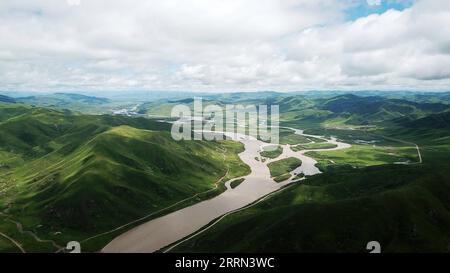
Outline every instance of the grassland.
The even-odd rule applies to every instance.
[[[365,145],[351,145],[353,146],[347,149],[333,151],[309,152],[305,154],[312,157],[318,161],[318,167],[324,171],[330,166],[348,165],[354,167],[361,167],[386,164],[407,164],[419,162],[418,154],[415,147],[401,147]]]
[[[278,145],[275,148],[272,144],[272,146],[267,146],[263,148],[265,149],[261,152],[260,153],[261,156],[264,157],[273,159],[279,157],[283,152],[283,147],[282,147]]]
[[[294,145],[298,144],[309,143],[310,141],[308,138],[294,133],[295,132],[289,129],[281,128],[279,133],[280,139],[280,144],[284,144],[283,145],[287,144]]]
[[[278,183],[281,182],[288,180],[290,178],[291,178],[292,175],[290,173],[286,173],[281,175],[280,175],[274,178],[274,181]]]
[[[319,149],[327,149],[336,148],[337,146],[336,144],[328,143],[312,143],[308,144],[304,144],[293,146],[290,148],[294,151],[308,150]]]
[[[284,175],[284,176],[294,170],[302,164],[301,160],[297,158],[291,157],[289,158],[288,158],[272,162],[267,165],[269,168],[271,176],[276,178],[281,176]],[[280,179],[282,178],[277,178]]]
[[[0,111],[8,114],[2,116],[0,123],[0,139],[2,143],[0,153],[0,211],[0,231],[20,241],[27,251],[56,251],[52,244],[36,242],[28,233],[23,234],[7,220],[19,221],[25,230],[32,232],[41,238],[52,240],[63,246],[69,240],[82,240],[88,237],[111,229],[146,215],[158,212],[176,203],[178,208],[218,194],[225,189],[224,182],[235,177],[246,175],[250,169],[236,155],[244,150],[240,143],[229,141],[212,142],[198,141],[175,141],[170,137],[169,125],[141,118],[75,115],[70,112],[17,105],[0,106]],[[109,238],[104,236],[86,249],[97,250],[105,244]]]

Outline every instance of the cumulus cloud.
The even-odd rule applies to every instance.
[[[256,90],[351,89],[447,89],[450,82],[450,11],[446,0],[422,0],[402,11],[389,10],[381,14],[374,14],[352,21],[344,21],[346,10],[354,4],[355,0],[285,0],[188,0],[132,0],[128,1],[96,0],[72,2],[57,0],[18,0],[0,2],[0,90],[189,90],[212,91]]]

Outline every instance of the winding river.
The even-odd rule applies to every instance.
[[[169,245],[194,233],[218,217],[248,205],[288,184],[293,182],[294,176],[288,180],[280,183],[274,182],[270,175],[267,163],[289,157],[296,157],[302,160],[302,165],[291,173],[296,174],[302,172],[306,175],[320,174],[320,170],[314,165],[318,162],[304,154],[312,150],[291,151],[290,145],[283,145],[283,153],[277,158],[263,162],[257,159],[262,148],[268,144],[254,138],[237,134],[236,140],[244,144],[246,150],[238,155],[243,162],[250,166],[251,172],[239,186],[233,189],[226,183],[227,190],[214,198],[198,203],[144,223],[118,236],[102,249],[102,252],[155,252]],[[337,146],[335,148],[327,149],[316,149],[313,151],[328,151],[349,148],[351,145],[337,141],[335,138],[327,139],[320,136],[308,135],[301,130],[289,128],[297,134],[307,137],[319,138]]]

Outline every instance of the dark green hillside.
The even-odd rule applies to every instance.
[[[449,129],[450,131],[450,110],[449,112],[445,112],[443,113],[430,115],[419,119],[410,121],[410,120],[405,121],[401,120],[397,121],[401,126],[410,128],[427,129]]]
[[[218,142],[186,141],[175,142],[170,135],[170,125],[145,119],[114,116],[100,116],[74,115],[67,111],[18,106],[0,109],[3,113],[14,112],[0,122],[0,211],[5,211],[5,216],[0,215],[0,220],[9,218],[22,223],[27,230],[32,230],[42,238],[51,239],[63,244],[71,240],[81,240],[124,224],[162,209],[199,193],[208,191],[208,195],[198,196],[178,205],[184,206],[219,193],[224,189],[223,183],[215,184],[224,176],[223,182],[234,177],[245,175],[249,168],[241,162],[237,155],[244,148],[238,143],[227,141]],[[0,231],[16,238],[21,234],[14,226],[0,223]],[[42,251],[50,246],[36,242],[24,242],[24,247],[30,251]],[[97,250],[107,242],[108,237],[103,237],[91,250]]]
[[[385,122],[389,122],[401,119],[416,119],[425,117],[429,115],[444,112],[449,110],[448,104],[439,101],[439,95],[435,100],[417,101],[379,96],[359,96],[352,94],[346,94],[330,97],[325,96],[321,97],[297,96],[283,97],[273,102],[280,105],[281,123],[287,126],[296,127],[300,126],[303,129],[315,128],[340,129],[353,129],[365,126],[378,126],[383,127]]]
[[[384,109],[390,112],[396,112],[404,114],[413,114],[417,109],[423,111],[439,112],[448,108],[448,106],[440,103],[421,103],[398,99],[388,99],[381,97],[361,97],[349,94],[335,97],[327,101],[323,104],[323,108],[337,113],[346,112],[350,113],[363,114],[363,115],[376,113]]]
[[[397,99],[388,99],[381,97],[361,97],[354,95],[343,95],[331,99],[323,103],[322,109],[331,111],[349,119],[347,122],[351,124],[358,124],[371,123],[390,120],[392,119],[406,116],[416,118],[422,117],[428,114],[441,112],[448,109],[448,105],[437,103],[420,103]]]
[[[24,105],[12,104],[0,104],[0,122],[2,123],[13,117],[17,117],[21,115],[21,114],[25,114],[29,112],[29,108],[31,108]]]
[[[427,166],[394,166],[374,167],[358,170],[337,171],[313,177],[284,191],[253,207],[229,216],[207,231],[178,247],[173,251],[216,252],[366,252],[366,243],[375,240],[380,241],[383,252],[450,252],[450,194],[449,166],[445,165],[438,168]]]

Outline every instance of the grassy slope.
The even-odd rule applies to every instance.
[[[326,152],[327,160],[331,156],[342,164],[351,164],[360,168],[346,168],[338,164],[337,168],[328,168],[326,173],[309,178],[301,184],[295,185],[249,209],[230,215],[209,230],[178,247],[173,251],[219,252],[365,252],[366,242],[374,240],[380,241],[384,252],[450,252],[450,178],[450,146],[448,113],[426,117],[427,113],[444,109],[442,105],[420,105],[402,102],[397,109],[393,100],[386,104],[380,103],[358,118],[357,114],[336,113],[312,109],[308,112],[291,110],[282,113],[283,123],[289,126],[308,129],[309,133],[332,135],[353,144],[354,148],[344,151]],[[416,143],[420,146],[424,164],[368,166],[396,162],[398,156],[389,155],[389,150],[413,161],[417,156],[411,145],[382,137],[387,136]],[[325,126],[332,117],[342,120],[337,124],[364,124],[372,120],[378,120],[377,128],[364,128],[360,130],[339,130],[330,126]],[[388,120],[407,114],[415,120],[407,119],[394,124]],[[376,145],[357,143],[361,141],[376,141]],[[364,104],[360,107],[354,104],[356,111],[366,108]],[[321,166],[330,165],[322,162]]]
[[[294,127],[308,130],[314,129],[316,133],[325,132],[329,129],[338,128],[358,129],[373,127],[384,127],[384,122],[396,119],[402,119],[407,118],[416,119],[450,110],[448,104],[442,103],[437,99],[435,103],[427,103],[431,100],[417,100],[412,97],[408,98],[398,99],[389,98],[380,96],[376,97],[358,96],[346,94],[347,95],[329,96],[307,97],[296,96],[290,97],[286,97],[276,101],[280,105],[281,117],[280,122],[286,126]],[[318,127],[322,127],[321,131],[317,131]]]
[[[0,187],[3,197],[0,201],[1,211],[10,206],[7,213],[24,224],[25,228],[34,231],[44,238],[49,238],[65,244],[66,240],[81,239],[115,227],[201,192],[216,188],[215,183],[225,174],[225,180],[248,173],[248,167],[241,162],[237,155],[243,148],[240,144],[228,141],[219,142],[186,141],[176,142],[170,136],[168,125],[147,120],[122,117],[100,116],[81,116],[59,111],[36,108],[3,106],[1,111],[8,112],[6,107],[20,114],[3,119],[0,125],[0,137],[2,141],[0,156]],[[16,229],[3,223],[0,229],[17,237],[19,235]],[[47,248],[42,244],[25,244],[26,248],[36,251]],[[222,185],[202,197],[209,197],[222,191]],[[63,232],[60,236],[54,232]]]
[[[449,169],[424,166],[382,166],[363,169],[334,172],[313,177],[284,191],[253,207],[225,218],[219,224],[197,237],[178,247],[175,251],[216,252],[321,252],[325,251],[338,252],[364,252],[366,242],[378,239],[384,252],[449,251],[450,235],[450,198],[448,194],[450,190]]]

